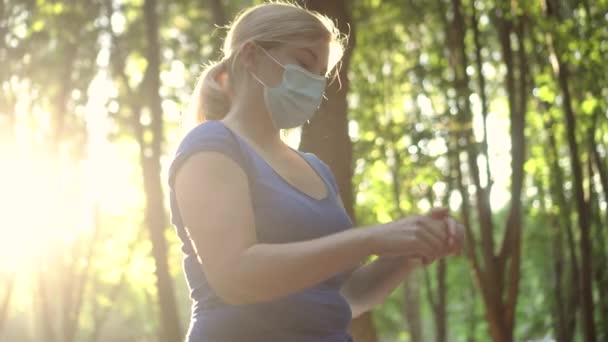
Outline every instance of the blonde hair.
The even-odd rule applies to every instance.
[[[228,88],[243,77],[240,65],[236,63],[243,46],[247,43],[254,42],[263,47],[270,48],[285,44],[301,47],[309,46],[313,43],[325,38],[329,44],[328,74],[334,69],[334,77],[338,74],[339,64],[346,45],[347,36],[341,34],[331,19],[317,12],[309,10],[290,2],[280,1],[273,1],[251,7],[239,13],[229,28],[222,50],[223,56],[220,60],[208,64],[199,77],[190,99],[186,114],[191,124],[199,124],[207,120],[218,120],[224,117],[230,108],[230,101],[226,93],[217,81],[219,75],[226,72]]]

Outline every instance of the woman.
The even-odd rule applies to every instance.
[[[326,342],[353,341],[347,332],[350,320],[383,301],[420,259],[427,263],[460,250],[462,230],[443,210],[436,210],[430,215],[413,216],[385,224],[355,229],[341,204],[335,180],[329,168],[313,154],[299,152],[288,147],[280,138],[280,129],[300,126],[310,119],[320,105],[329,71],[335,69],[343,50],[343,40],[331,20],[317,13],[286,3],[270,3],[253,7],[240,14],[231,26],[224,44],[224,57],[203,72],[192,96],[191,111],[199,123],[184,138],[170,167],[170,176],[172,221],[183,244],[185,274],[190,288],[193,305],[188,341],[291,341]],[[380,257],[372,263],[362,266],[361,262],[374,253]]]

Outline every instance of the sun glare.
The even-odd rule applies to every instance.
[[[38,119],[38,126],[32,128],[22,112],[18,112],[14,140],[0,146],[0,272],[28,273],[50,258],[69,254],[71,247],[89,238],[94,230],[96,222],[95,213],[97,209],[106,216],[133,215],[134,210],[141,202],[140,185],[137,180],[138,170],[132,155],[137,155],[136,151],[121,143],[112,143],[106,138],[110,127],[104,104],[107,96],[112,90],[110,84],[99,77],[93,84],[85,111],[88,135],[85,160],[78,160],[60,155],[54,157],[41,151],[35,136],[39,130],[45,130],[44,124]],[[37,117],[45,116],[37,112]]]
[[[66,215],[67,208],[75,205],[73,189],[69,187],[69,174],[61,173],[66,170],[54,170],[54,161],[42,157],[34,158],[4,157],[0,162],[0,166],[3,172],[0,180],[3,191],[0,197],[0,206],[3,210],[2,221],[0,228],[0,246],[0,268],[17,271],[32,265],[30,264],[51,251],[58,241],[69,239],[74,232],[67,228],[71,226],[74,215]]]

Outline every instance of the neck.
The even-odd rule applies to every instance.
[[[246,103],[239,101],[235,103],[222,121],[223,123],[250,142],[264,150],[274,149],[280,147],[284,144],[280,137],[280,131],[274,125],[270,119],[263,104],[256,106],[250,104],[258,101],[253,101]]]

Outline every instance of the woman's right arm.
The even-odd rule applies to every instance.
[[[190,157],[181,167],[176,176],[175,188],[180,214],[196,250],[204,271],[211,286],[222,299],[231,304],[242,304],[268,300],[295,292],[314,285],[338,273],[356,267],[363,258],[374,252],[368,229],[351,229],[324,237],[307,241],[279,244],[257,243],[254,223],[254,219],[246,173],[234,161],[220,153],[212,152],[201,152]]]

